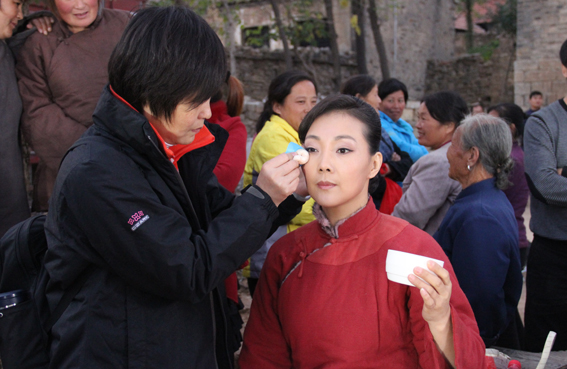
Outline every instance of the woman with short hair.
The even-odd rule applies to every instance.
[[[211,115],[209,102],[226,78],[224,47],[213,29],[200,17],[186,7],[151,7],[139,11],[132,19],[110,58],[109,69],[110,86],[105,87],[94,114],[94,124],[66,155],[58,175],[46,223],[48,246],[45,263],[49,277],[47,299],[52,309],[73,282],[83,277],[86,281],[52,329],[51,368],[233,368],[234,359],[225,312],[226,296],[223,281],[260,247],[273,228],[288,221],[298,212],[303,203],[289,196],[298,186],[300,172],[292,154],[284,154],[265,164],[256,183],[237,198],[218,183],[213,171],[228,135],[217,125],[204,123]]]
[[[420,158],[428,153],[426,148],[419,144],[415,136],[411,125],[401,118],[407,103],[408,97],[408,93],[407,88],[404,83],[394,78],[390,78],[382,81],[378,86],[378,90],[379,96],[382,101],[380,107],[380,116],[382,125],[389,135],[392,140],[396,143],[401,150],[409,154],[414,163]]]
[[[104,0],[48,0],[47,4],[56,19],[49,34],[36,33],[30,36],[22,47],[16,69],[21,97],[23,102],[22,129],[27,142],[39,157],[39,164],[34,176],[32,211],[46,211],[60,163],[66,151],[93,123],[92,115],[104,87],[108,82],[108,63],[111,54],[130,18],[129,12],[104,8]]]
[[[454,134],[452,144],[447,153],[447,157],[450,165],[449,176],[461,184],[462,190],[449,210],[434,237],[446,253],[454,268],[456,276],[474,311],[481,335],[487,347],[492,345],[519,349],[522,330],[517,308],[523,285],[518,245],[518,231],[513,209],[502,190],[509,184],[508,177],[513,165],[510,155],[512,148],[512,137],[508,125],[501,119],[485,114],[480,114],[465,119]]]
[[[380,151],[383,156],[383,161],[386,166],[385,171],[385,175],[395,181],[403,181],[413,163],[412,159],[407,153],[402,151],[391,139],[383,126],[382,129],[382,137],[380,143]],[[341,92],[343,94],[354,96],[363,100],[374,108],[379,113],[382,101],[379,95],[378,85],[375,79],[368,75],[359,75],[349,78],[342,87]]]
[[[392,215],[403,219],[432,235],[436,232],[446,213],[461,190],[460,183],[448,177],[449,167],[446,153],[451,145],[451,141],[455,131],[467,114],[467,104],[458,93],[447,91],[443,91],[426,96],[418,109],[418,120],[416,125],[419,143],[430,148],[432,152],[418,160],[411,168],[403,183],[403,196],[396,206]]]

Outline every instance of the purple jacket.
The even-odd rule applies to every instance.
[[[509,181],[513,184],[507,189],[503,191],[512,205],[518,225],[519,237],[519,247],[522,248],[528,247],[529,243],[526,237],[526,230],[524,222],[523,214],[526,208],[529,195],[529,190],[524,172],[524,152],[517,142],[514,142],[511,154],[511,157],[514,162],[514,167],[509,176]]]

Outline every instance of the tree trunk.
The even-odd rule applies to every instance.
[[[333,77],[335,92],[339,91],[342,80],[340,64],[340,56],[338,47],[337,36],[334,24],[333,5],[333,0],[325,0],[325,5],[327,17],[327,21],[329,33],[331,52],[332,56],[333,68]]]
[[[236,76],[236,65],[235,52],[234,29],[234,21],[232,13],[228,4],[228,0],[223,0],[223,6],[226,12],[227,18],[227,32],[229,55],[230,71],[231,75]]]
[[[471,51],[474,45],[473,33],[474,29],[473,18],[473,6],[474,0],[465,0],[465,7],[467,27],[466,36],[466,45],[467,51]]]
[[[366,61],[365,27],[364,12],[365,7],[364,4],[364,0],[353,0],[352,5],[352,13],[357,16],[357,28],[355,34],[356,54],[358,69],[359,74],[368,74],[368,71]]]
[[[276,25],[278,29],[280,39],[282,42],[284,50],[284,55],[286,66],[286,70],[290,70],[293,69],[293,64],[291,54],[290,52],[287,38],[281,17],[279,9],[279,5],[277,0],[270,0],[271,5],[273,10],[276,22]]]
[[[390,75],[389,66],[384,41],[381,34],[379,20],[377,15],[377,11],[376,4],[375,0],[369,0],[369,8],[368,6],[369,19],[375,42],[376,47],[379,57],[380,66],[382,74],[382,79],[389,79]]]

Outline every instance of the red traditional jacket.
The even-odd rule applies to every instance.
[[[418,289],[389,281],[385,269],[387,250],[392,249],[428,256],[445,261],[444,267],[450,272],[453,288],[450,300],[457,368],[484,368],[485,349],[471,308],[457,281],[451,265],[440,246],[429,235],[404,221],[378,212],[370,200],[368,205],[343,223],[325,231],[318,222],[313,222],[281,238],[270,250],[255,293],[249,322],[246,328],[240,362],[241,368],[428,368],[446,368],[450,367],[436,346],[428,326],[422,316],[423,301]]]

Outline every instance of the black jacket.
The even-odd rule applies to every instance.
[[[208,127],[218,139],[214,143],[186,154],[179,162],[179,173],[166,157],[153,130],[145,118],[112,96],[107,86],[94,113],[94,124],[69,152],[63,161],[57,179],[46,226],[48,245],[46,268],[50,277],[47,295],[50,306],[54,308],[64,291],[90,265],[94,265],[94,271],[53,329],[51,368],[231,368],[232,354],[227,348],[227,329],[222,307],[225,300],[223,281],[263,244],[278,216],[278,210],[267,194],[255,186],[236,198],[219,184],[212,172],[228,134],[214,124]],[[281,204],[283,221],[299,212],[302,204],[294,199]]]

